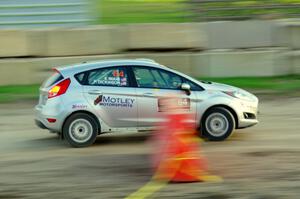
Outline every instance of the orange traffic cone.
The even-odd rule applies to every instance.
[[[167,115],[167,121],[163,126],[160,133],[167,134],[163,136],[165,140],[159,152],[159,158],[156,158],[156,167],[157,171],[154,178],[160,180],[165,180],[171,182],[188,182],[211,181],[219,181],[220,178],[213,176],[208,175],[207,162],[200,152],[200,155],[199,152],[200,148],[199,143],[200,139],[197,137],[194,125],[186,122],[189,118],[189,115],[184,113],[176,113]]]
[[[170,112],[166,116],[166,120],[152,138],[152,143],[156,145],[153,147],[157,150],[152,159],[154,170],[155,168],[155,173],[151,181],[132,194],[125,198],[128,199],[140,199],[147,198],[167,185],[168,182],[197,182],[201,181],[218,182],[222,180],[220,177],[209,175],[208,176],[206,159],[199,152],[200,148],[199,143],[200,140],[197,136],[195,129],[195,124],[186,122],[191,120],[190,115],[183,112],[189,109],[189,103],[181,103],[187,101],[174,97],[167,97],[159,101],[159,111],[164,112]]]

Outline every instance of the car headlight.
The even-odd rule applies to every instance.
[[[223,91],[224,93],[233,97],[243,100],[249,101],[253,101],[252,97],[248,94],[246,93],[244,93],[240,91]]]

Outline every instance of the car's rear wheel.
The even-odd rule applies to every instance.
[[[235,121],[233,116],[230,111],[222,107],[213,107],[206,112],[201,123],[202,127],[201,129],[202,131],[202,135],[212,141],[222,141],[229,137],[232,133],[235,128]]]
[[[95,141],[98,134],[98,127],[97,123],[94,118],[89,115],[85,113],[74,113],[76,114],[70,116],[66,121],[63,127],[63,134],[65,139],[68,143],[74,147],[86,147],[92,145]]]

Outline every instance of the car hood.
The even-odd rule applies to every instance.
[[[229,92],[237,92],[243,95],[244,96],[246,96],[251,100],[249,101],[258,102],[258,98],[254,95],[245,90],[241,89],[240,88],[228,85],[214,82],[209,82],[201,81],[202,85],[204,86],[206,90],[214,91]]]
[[[214,82],[206,81],[200,81],[204,86],[206,90],[224,91],[232,91],[243,90],[241,89],[240,88],[228,85]]]

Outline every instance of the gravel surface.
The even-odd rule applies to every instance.
[[[61,140],[54,134],[49,133],[36,127],[33,122],[33,105],[29,103],[25,104],[0,104],[0,198],[85,198],[124,198],[148,182],[152,175],[149,165],[149,155],[151,151],[151,146],[148,141],[150,133],[126,133],[110,134],[99,136],[95,144],[91,147],[79,149],[69,147],[65,142]],[[260,124],[249,129],[239,130],[228,140],[224,142],[204,142],[201,146],[209,161],[211,172],[224,178],[224,183],[204,183],[170,184],[154,194],[153,198],[217,199],[237,198],[246,199],[298,199],[300,194],[300,132],[299,128],[300,120],[300,98],[273,98],[262,99],[260,110]]]

